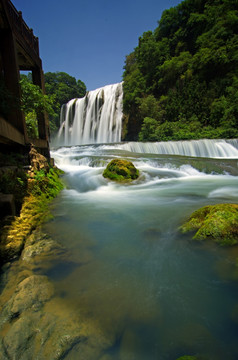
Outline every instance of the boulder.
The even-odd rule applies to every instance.
[[[113,159],[107,166],[103,173],[103,177],[108,178],[108,179],[120,182],[127,181],[131,181],[137,179],[139,176],[139,170],[135,168],[135,167],[132,162],[126,160],[118,159]]]
[[[230,246],[238,244],[238,204],[217,204],[203,207],[194,212],[186,222],[180,228],[183,233],[186,233],[191,231],[196,232],[192,239],[201,240],[210,239],[221,245],[225,245]]]
[[[46,276],[40,275],[31,275],[23,280],[16,288],[15,292],[12,297],[9,301],[5,306],[2,313],[5,313],[9,319],[13,318],[19,315],[28,309],[35,311],[39,310],[43,305],[47,301],[52,297],[54,292],[53,287]]]

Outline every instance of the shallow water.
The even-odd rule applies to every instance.
[[[235,259],[238,255],[235,249],[222,249],[210,244],[199,244],[191,242],[191,235],[181,235],[178,228],[193,211],[207,204],[238,202],[238,182],[237,159],[213,159],[191,158],[182,156],[136,153],[113,146],[89,146],[61,148],[51,152],[58,166],[65,171],[64,180],[67,186],[55,201],[52,207],[54,219],[45,225],[45,230],[70,250],[72,260],[77,266],[70,267],[64,262],[54,271],[47,274],[53,280],[58,293],[68,305],[76,308],[84,319],[94,323],[110,344],[104,346],[104,355],[98,355],[98,359],[124,360],[128,359],[147,360],[171,360],[183,355],[201,354],[206,359],[220,359],[235,360],[238,356],[237,338],[238,332],[238,317],[235,310],[238,303],[238,277],[235,269]],[[140,171],[140,178],[132,183],[123,185],[110,182],[102,177],[102,173],[107,163],[116,156],[130,159]],[[76,348],[67,359],[78,359]]]

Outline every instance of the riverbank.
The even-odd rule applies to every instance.
[[[1,180],[1,192],[12,192],[12,196],[15,200],[18,210],[16,216],[7,216],[2,219],[0,250],[0,263],[3,264],[16,258],[20,255],[24,247],[24,244],[27,238],[50,214],[48,208],[49,202],[62,190],[63,185],[59,178],[61,171],[55,167],[50,166],[45,157],[37,152],[33,146],[29,153],[30,163],[29,167],[15,167],[13,172],[11,167],[7,167]]]
[[[56,290],[48,275],[59,271],[59,264],[63,263],[72,268],[80,265],[77,259],[72,259],[72,255],[58,242],[42,231],[41,225],[45,221],[50,219],[49,203],[64,187],[59,177],[62,172],[56,168],[49,165],[46,160],[33,149],[31,155],[31,166],[26,173],[22,172],[22,177],[16,180],[22,182],[22,190],[25,195],[19,215],[14,217],[8,217],[2,221],[0,251],[1,256],[0,291],[0,360],[16,359],[23,360],[67,359],[69,353],[74,352],[74,348],[77,347],[76,354],[82,354],[83,358],[94,360],[101,354],[103,359],[104,348],[112,346],[112,339],[106,339],[96,324],[89,320],[85,321],[71,304],[67,304],[63,298]],[[5,179],[8,183],[10,177],[6,175]]]
[[[11,166],[5,167],[4,175],[1,179],[1,190],[15,192],[12,196],[17,199],[17,207],[20,208],[20,198],[22,202],[22,206],[17,216],[2,219],[0,251],[1,267],[2,265],[0,287],[1,291],[0,302],[1,313],[0,318],[0,331],[1,335],[0,348],[0,359],[16,358],[21,359],[32,359],[35,347],[35,359],[60,359],[69,350],[79,337],[75,329],[78,325],[74,326],[67,311],[57,313],[57,305],[60,309],[60,303],[55,300],[51,310],[47,312],[42,310],[47,304],[51,309],[52,300],[55,296],[54,288],[45,273],[57,266],[58,261],[67,261],[66,251],[56,242],[41,232],[40,225],[50,216],[49,203],[64,188],[59,176],[62,172],[55,167],[51,167],[43,156],[38,154],[33,147],[30,152],[30,166],[26,172],[25,160],[18,161],[18,166],[12,164],[12,157],[10,161]]]

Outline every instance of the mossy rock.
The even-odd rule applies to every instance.
[[[217,204],[203,207],[193,213],[185,224],[183,224],[180,228],[183,233],[186,233],[190,231],[196,231],[195,236],[194,234],[193,239],[202,240],[209,239],[209,238],[221,245],[232,246],[238,244],[238,204]]]
[[[103,173],[103,177],[108,178],[108,179],[120,182],[127,181],[131,181],[137,179],[139,176],[139,170],[135,168],[135,167],[132,162],[126,160],[118,159],[113,159],[107,166]]]

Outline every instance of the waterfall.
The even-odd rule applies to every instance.
[[[238,158],[238,139],[227,140],[209,139],[204,139],[200,140],[180,141],[156,142],[130,142],[116,145],[118,149],[120,149],[132,152],[141,153],[176,155],[196,157],[224,158]]]
[[[113,143],[115,148],[138,153],[190,156],[195,157],[224,158],[238,158],[238,139],[225,140],[223,139],[210,139],[160,142],[134,142],[120,143],[121,139],[122,121],[122,106],[123,92],[122,83],[118,83],[110,85],[88,92],[84,98],[70,100],[67,104],[63,105],[61,109],[61,126],[56,139],[53,141],[55,146],[63,146],[93,144],[100,144]]]
[[[122,106],[122,100],[123,96],[122,83],[117,83],[119,84],[108,85],[104,87],[88,92],[84,98],[73,99],[63,106],[61,110],[61,126],[56,141],[57,145],[77,145],[97,143],[112,143],[121,141]]]

